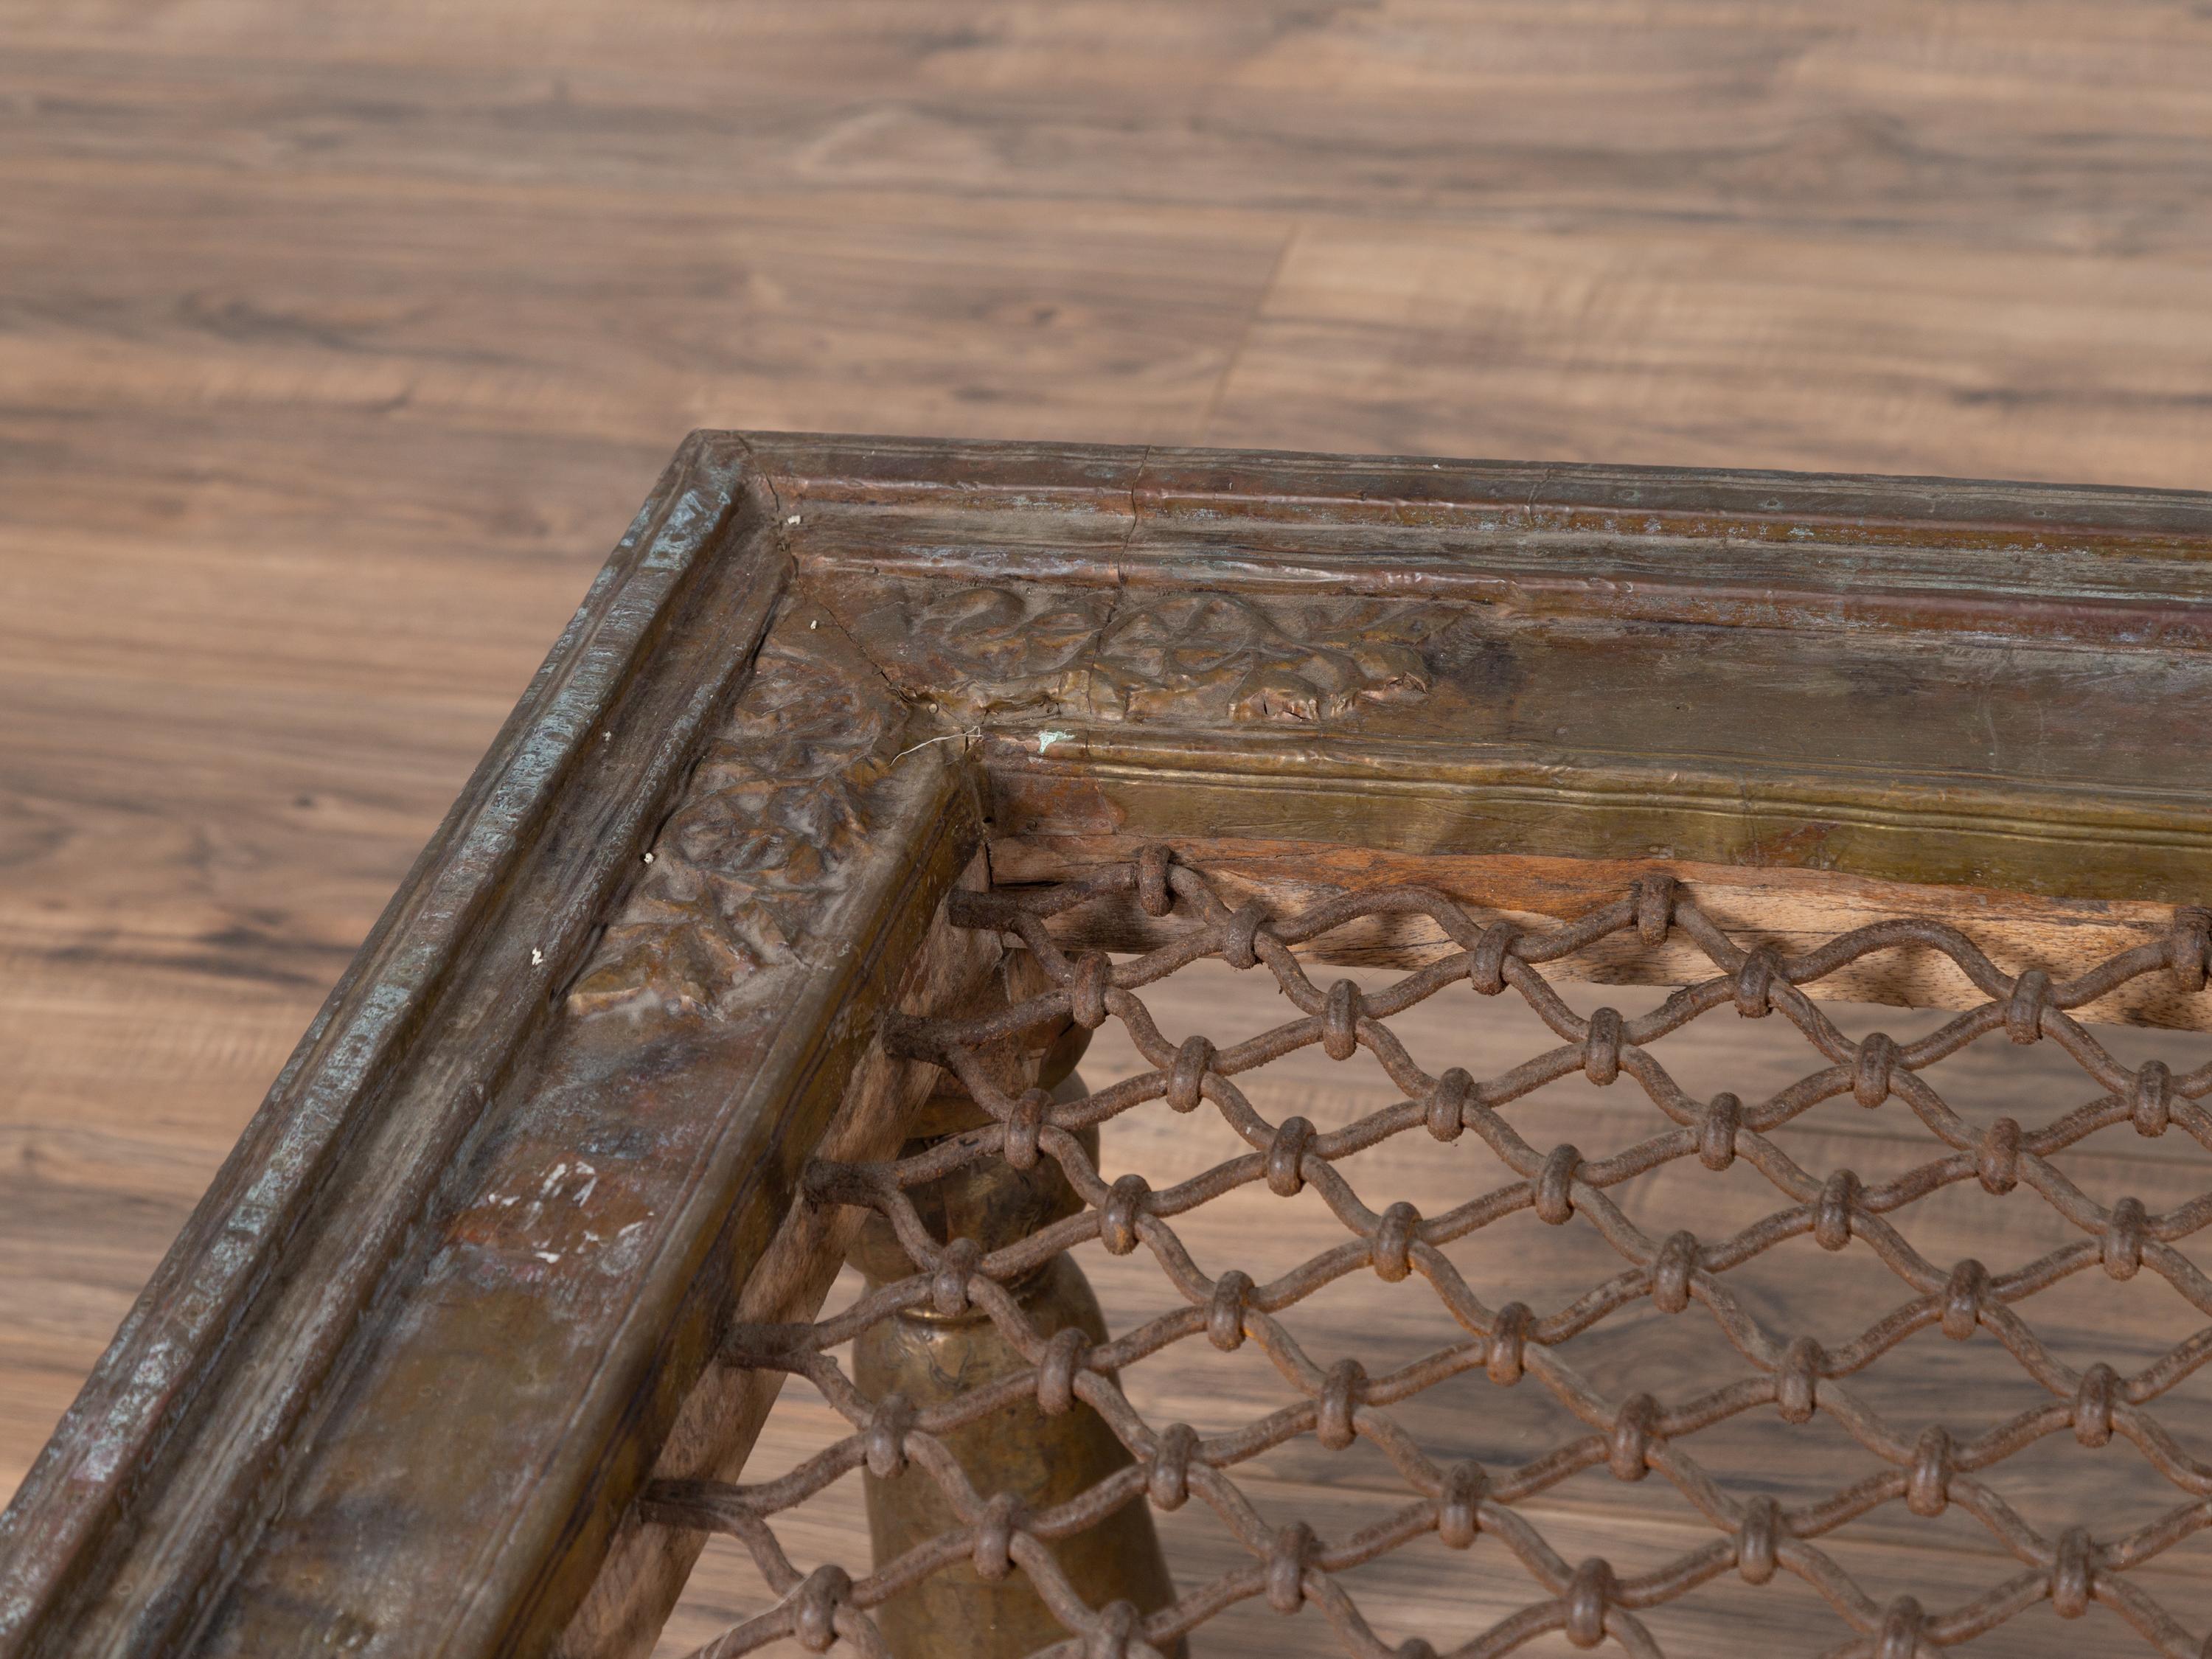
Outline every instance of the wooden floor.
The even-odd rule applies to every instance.
[[[1922,5],[1434,0],[1072,0],[1067,3],[617,0],[0,0],[0,1493],[11,1490],[158,1255],[684,430],[703,424],[1889,471],[2193,486],[2212,483],[2212,12],[2129,0]]]

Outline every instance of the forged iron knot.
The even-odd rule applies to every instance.
[[[1085,1368],[1091,1346],[1091,1340],[1080,1328],[1071,1326],[1058,1331],[1050,1340],[1037,1370],[1036,1396],[1040,1410],[1047,1416],[1058,1417],[1072,1410],[1076,1401],[1074,1385],[1078,1374]]]
[[[1590,1015],[1585,1043],[1584,1072],[1589,1081],[1598,1085],[1610,1085],[1620,1073],[1623,1040],[1623,1020],[1618,1011],[1609,1007],[1600,1007]]]
[[[1069,1012],[1073,1023],[1089,1031],[1103,1026],[1108,1016],[1106,994],[1111,984],[1112,963],[1103,951],[1084,951],[1076,960],[1069,993]]]
[[[975,1528],[971,1561],[979,1577],[989,1583],[1002,1582],[1014,1568],[1010,1549],[1014,1532],[1021,1522],[1022,1506],[1015,1493],[1002,1492],[994,1495],[987,1504],[985,1514]]]
[[[1737,1563],[1741,1577],[1755,1586],[1770,1582],[1777,1569],[1779,1539],[1786,1533],[1777,1501],[1772,1497],[1761,1495],[1750,1501],[1737,1534]]]
[[[2102,1241],[2102,1263],[2108,1274],[2116,1280],[2132,1279],[2140,1268],[2147,1228],[2146,1209],[2139,1199],[2125,1195],[2113,1204]]]
[[[1632,884],[1631,895],[1636,927],[1642,944],[1655,947],[1664,943],[1680,885],[1674,877],[1666,872],[1654,872],[1638,878]]]
[[[2072,1411],[2072,1426],[2078,1443],[2094,1449],[2108,1444],[2112,1436],[2114,1409],[2119,1389],[2119,1379],[2114,1368],[2104,1362],[2096,1362],[2085,1370],[2077,1388]]]
[[[2042,1035],[2041,1020],[2045,1008],[2051,1006],[2050,975],[2041,969],[2027,969],[2018,977],[2005,1008],[2004,1020],[2008,1035],[2014,1043],[2023,1045],[2035,1042]]]
[[[1126,1600],[1116,1600],[1100,1610],[1086,1638],[1085,1659],[1130,1659],[1133,1644],[1137,1641],[1141,1621],[1136,1607]]]
[[[1779,1413],[1784,1421],[1795,1425],[1810,1421],[1817,1405],[1817,1377],[1827,1358],[1816,1339],[1802,1334],[1789,1343],[1775,1374],[1776,1397]]]
[[[1506,1304],[1497,1311],[1493,1330],[1487,1339],[1486,1372],[1492,1383],[1508,1387],[1518,1382],[1523,1374],[1525,1347],[1533,1316],[1527,1305],[1517,1301]]]
[[[1912,1462],[1906,1475],[1905,1498],[1908,1510],[1915,1515],[1929,1518],[1943,1513],[1949,1502],[1948,1485],[1953,1472],[1954,1441],[1947,1428],[1940,1425],[1932,1425],[1924,1429],[1917,1441]]]
[[[1147,915],[1155,919],[1165,917],[1172,908],[1173,896],[1169,884],[1170,849],[1162,843],[1152,843],[1139,849],[1135,864],[1136,890],[1140,909]]]
[[[2130,1118],[2138,1133],[2148,1139],[2161,1135],[2169,1125],[2172,1097],[2172,1073],[2164,1060],[2148,1060],[2136,1073],[2130,1088]]]
[[[836,1639],[834,1620],[836,1611],[849,1596],[853,1584],[846,1571],[835,1564],[826,1564],[813,1570],[793,1593],[791,1603],[796,1637],[800,1645],[809,1652],[821,1653],[828,1650]]]
[[[1117,1256],[1128,1255],[1135,1249],[1139,1237],[1135,1224],[1152,1190],[1143,1175],[1133,1171],[1117,1177],[1101,1211],[1100,1239],[1108,1253]]]
[[[2053,1611],[2063,1619],[2076,1619],[2086,1613],[2094,1589],[2095,1577],[2091,1542],[2086,1528],[2076,1524],[2064,1530],[2056,1546],[2050,1583]]]
[[[1654,1261],[1651,1273],[1651,1289],[1654,1300],[1662,1311],[1674,1315],[1686,1310],[1690,1301],[1690,1277],[1699,1263],[1699,1243],[1694,1235],[1686,1231],[1678,1231],[1667,1237]]]
[[[1520,930],[1511,922],[1498,921],[1485,928],[1468,957],[1467,974],[1469,982],[1480,995],[1494,996],[1501,993],[1507,983],[1503,972],[1505,958],[1520,936]]]
[[[2170,969],[2179,989],[2185,994],[2194,994],[2205,988],[2209,972],[2212,972],[2212,907],[2186,906],[2176,908],[2168,947]]]
[[[1875,1659],[1914,1659],[1919,1647],[1925,1618],[1920,1602],[1910,1595],[1899,1595],[1886,1611],[1875,1648]]]
[[[1204,1079],[1217,1053],[1212,1042],[1201,1034],[1193,1034],[1180,1046],[1170,1070],[1165,1098],[1170,1109],[1182,1115],[1194,1112],[1201,1102]]]
[[[1655,1436],[1659,1408],[1654,1396],[1645,1393],[1632,1396],[1621,1406],[1608,1436],[1607,1465],[1616,1480],[1629,1483],[1643,1480],[1649,1472],[1647,1456]]]
[[[1304,1601],[1304,1574],[1316,1547],[1316,1536],[1306,1522],[1296,1521],[1278,1528],[1273,1535],[1267,1565],[1267,1597],[1273,1610],[1283,1614],[1297,1613]]]
[[[1562,1224],[1574,1214],[1571,1185],[1583,1162],[1577,1147],[1564,1143],[1551,1149],[1533,1184],[1535,1212],[1540,1219],[1551,1225]]]
[[[1147,1493],[1152,1505],[1166,1512],[1179,1509],[1188,1500],[1189,1465],[1197,1454],[1199,1441],[1195,1430],[1187,1423],[1170,1424],[1158,1435],[1147,1476]]]
[[[1878,1108],[1890,1097],[1899,1046],[1885,1033],[1875,1032],[1862,1040],[1854,1059],[1852,1085],[1854,1098],[1861,1107],[1869,1109]]]
[[[1717,1173],[1730,1167],[1736,1154],[1735,1138],[1740,1127],[1742,1109],[1740,1099],[1734,1093],[1722,1092],[1713,1097],[1698,1126],[1698,1156],[1702,1165]]]
[[[1470,1073],[1454,1066],[1443,1074],[1425,1106],[1424,1123],[1436,1139],[1448,1142],[1457,1139],[1465,1128],[1465,1109],[1474,1086]]]
[[[1257,964],[1256,942],[1259,933],[1268,919],[1267,911],[1255,899],[1239,908],[1223,925],[1221,951],[1222,958],[1236,969],[1248,969]]]
[[[1291,1197],[1301,1192],[1305,1183],[1300,1164],[1316,1132],[1309,1119],[1296,1115],[1285,1120],[1275,1131],[1265,1156],[1266,1181],[1270,1191],[1279,1197]]]
[[[1009,1166],[1020,1172],[1034,1169],[1039,1158],[1039,1136],[1050,1097],[1043,1089],[1031,1087],[1018,1097],[1005,1131],[1003,1155]]]
[[[1832,1252],[1844,1249],[1851,1237],[1851,1216],[1861,1183],[1855,1172],[1845,1168],[1830,1174],[1814,1206],[1813,1231],[1815,1241],[1822,1249]]]
[[[1230,1352],[1240,1347],[1244,1339],[1243,1320],[1249,1298],[1255,1288],[1254,1281],[1243,1271],[1231,1268],[1223,1273],[1215,1284],[1207,1311],[1206,1329],[1209,1340],[1218,1351]]]
[[[1604,1641],[1606,1613],[1618,1593],[1617,1580],[1609,1562],[1601,1558],[1594,1557],[1585,1559],[1576,1570],[1562,1601],[1565,1617],[1564,1632],[1571,1645],[1583,1649],[1594,1648]]]
[[[1401,1200],[1390,1205],[1382,1214],[1370,1246],[1370,1259],[1376,1274],[1387,1282],[1398,1282],[1407,1279],[1411,1270],[1410,1252],[1421,1217],[1412,1203]]]
[[[1350,1059],[1358,1048],[1358,1022],[1364,1012],[1359,988],[1349,978],[1334,981],[1328,993],[1322,1017],[1322,1048],[1330,1059],[1340,1061]]]
[[[933,1310],[941,1317],[952,1318],[968,1311],[970,1305],[970,1280],[976,1271],[982,1253],[980,1243],[970,1237],[953,1240],[943,1251],[931,1280],[930,1296]]]
[[[2018,1121],[2009,1117],[2002,1117],[1994,1121],[1984,1133],[1976,1152],[1976,1174],[1984,1191],[1999,1197],[2012,1191],[2018,1183],[2021,1133]]]
[[[1972,1257],[1957,1262],[1948,1279],[1941,1298],[1941,1328],[1945,1336],[1961,1342],[1972,1337],[1978,1327],[1983,1300],[1989,1291],[1990,1277],[1984,1265]]]
[[[902,1474],[908,1466],[904,1443],[905,1434],[914,1426],[915,1411],[907,1396],[896,1392],[884,1396],[876,1405],[864,1434],[865,1461],[869,1473],[878,1480],[891,1480]]]
[[[1762,945],[1748,953],[1737,973],[1734,988],[1735,1004],[1740,1018],[1763,1018],[1772,1012],[1771,987],[1779,972],[1778,960],[1771,947]]]
[[[1325,1449],[1338,1450],[1349,1447],[1357,1437],[1352,1414],[1364,1398],[1368,1375],[1358,1359],[1346,1358],[1335,1362],[1325,1378],[1317,1402],[1316,1430],[1317,1438]]]
[[[1443,1486],[1437,1504],[1437,1528],[1441,1540],[1449,1547],[1463,1550],[1472,1545],[1480,1529],[1480,1505],[1487,1491],[1487,1473],[1480,1463],[1469,1459],[1454,1462],[1443,1471]]]

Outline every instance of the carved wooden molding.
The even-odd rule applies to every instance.
[[[678,1581],[625,1516],[659,1456],[680,1473],[730,1468],[757,1403],[687,1407],[734,1297],[800,1295],[805,1271],[755,1278],[821,1137],[890,1133],[928,1077],[874,1042],[884,1012],[965,994],[981,971],[932,928],[944,897],[983,852],[999,876],[1047,879],[1164,838],[1259,893],[1323,890],[1383,866],[1483,890],[1503,915],[1575,915],[1592,902],[1583,872],[1671,869],[1786,931],[1791,906],[1857,882],[1950,916],[1996,916],[2023,958],[2055,964],[2095,954],[2212,890],[2212,497],[2055,487],[704,434],[688,443],[316,1024],[0,1523],[0,1656],[339,1651],[418,1656],[634,1651]],[[2202,998],[2115,1007],[2121,1018],[2203,1024]],[[1101,912],[1092,938],[1140,938],[1142,919]],[[1908,975],[1865,993],[1937,1000]],[[1632,952],[1605,971],[1663,976]]]

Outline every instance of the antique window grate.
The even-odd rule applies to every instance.
[[[2212,868],[2212,495],[2039,484],[707,432],[686,441],[0,1518],[0,1659],[229,1658],[340,1649],[362,1659],[644,1659],[706,1637],[725,1655],[785,1637],[918,1658],[1510,1650],[1924,1655],[1990,1632],[1984,1650],[2201,1652],[2212,1583],[2202,1571],[2207,1285],[2188,1259],[2207,1207],[2205,871]],[[702,1619],[754,1554],[769,1584]]]
[[[2147,975],[2203,989],[2210,917],[2179,909],[2170,933],[2068,979],[2003,971],[1956,927],[1907,918],[1859,927],[1798,955],[1730,939],[1671,878],[1655,876],[1574,923],[1522,930],[1413,884],[1367,888],[1286,915],[1223,902],[1202,873],[1150,848],[1139,860],[1044,890],[954,896],[952,921],[1019,942],[1048,986],[990,1016],[904,1024],[893,1043],[946,1066],[991,1121],[892,1161],[813,1166],[810,1190],[888,1221],[913,1270],[816,1324],[739,1329],[728,1351],[735,1363],[806,1377],[850,1425],[851,1434],[783,1475],[744,1485],[661,1481],[647,1492],[649,1517],[735,1534],[783,1601],[702,1650],[722,1659],[782,1639],[887,1653],[869,1611],[934,1573],[1025,1574],[1067,1633],[1051,1651],[1106,1658],[1162,1648],[1239,1601],[1317,1610],[1350,1655],[1504,1655],[1548,1633],[1648,1656],[1662,1649],[1640,1617],[1724,1576],[1803,1578],[1856,1635],[1835,1650],[1892,1659],[1972,1640],[2048,1600],[2061,1618],[2106,1607],[2159,1653],[2198,1654],[2200,1641],[2128,1573],[2212,1522],[2212,1472],[2151,1408],[2212,1356],[2212,1328],[2197,1328],[2126,1376],[2101,1361],[2077,1370],[2038,1335],[2025,1303],[2076,1273],[2156,1274],[2198,1313],[2212,1316],[2212,1283],[2179,1247],[2212,1222],[2212,1194],[2154,1212],[2132,1196],[2101,1203],[2067,1175],[2063,1155],[2100,1133],[2180,1134],[2212,1151],[2212,1060],[2179,1073],[2157,1059],[2127,1066],[2069,1013]],[[1087,1606],[1049,1547],[1127,1505],[1209,1505],[1250,1558],[1141,1617],[1129,1602]],[[1031,1512],[971,1482],[943,1437],[1019,1402],[1063,1413],[1079,1399],[1101,1415],[1133,1461],[1067,1501]],[[1526,1605],[1486,1629],[1383,1639],[1341,1576],[1432,1534],[1447,1547],[1505,1550],[1527,1575]],[[2055,1436],[2094,1449],[2124,1438],[2184,1500],[2123,1534],[2038,1530],[1983,1475],[1996,1464]],[[1517,1506],[1591,1468],[1633,1482],[1656,1474],[1711,1524],[1713,1540],[1648,1571],[1619,1571],[1601,1554],[1568,1560]],[[2020,1565],[1946,1607],[1869,1596],[1821,1540],[1884,1505],[1929,1518],[1956,1505]],[[984,1314],[1027,1367],[924,1409],[862,1393],[834,1353],[866,1329],[914,1308]],[[2001,1345],[2048,1400],[1972,1433],[1886,1416],[1850,1381],[1928,1330]],[[777,1540],[776,1517],[861,1469],[939,1486],[960,1522],[867,1571],[836,1563],[802,1574]],[[1893,1309],[1847,1342],[1826,1346],[1739,1297],[1731,1273],[1806,1234],[1825,1250],[1869,1249],[1902,1286]],[[1367,1441],[1396,1468],[1406,1498],[1394,1513],[1340,1536],[1265,1517],[1237,1483],[1240,1465],[1304,1436],[1334,1451]],[[1549,1391],[1583,1430],[1508,1468],[1435,1455],[1395,1420],[1391,1408],[1463,1373]],[[1362,1274],[1428,1282],[1457,1340],[1388,1370],[1306,1349],[1284,1316],[1332,1282]],[[1094,1242],[1113,1255],[1150,1253],[1182,1304],[1096,1345],[1073,1329],[1041,1333],[1006,1286],[1062,1251]],[[1231,1349],[1251,1342],[1301,1398],[1222,1434],[1147,1419],[1116,1376],[1175,1344]],[[1700,1465],[1697,1436],[1747,1413],[1839,1425],[1865,1453],[1863,1475],[1808,1504],[1747,1493]],[[1808,992],[1862,957],[1908,948],[1942,953],[1985,1000],[1911,1041],[1845,1034]],[[1262,1283],[1226,1261],[1201,1266],[1176,1233],[1176,1219],[1242,1187],[1318,1193],[1343,1228],[1340,1240]],[[1505,1285],[1469,1282],[1443,1247],[1530,1209],[1545,1224],[1595,1228],[1621,1266],[1562,1305],[1530,1307]],[[1656,1047],[1696,1019],[1773,1013],[1800,1032],[1818,1064],[1768,1098],[1692,1097],[1670,1075]],[[1929,1071],[1981,1038],[2062,1048],[2096,1095],[2047,1121],[1969,1123],[1939,1093]],[[966,1169],[1057,1164],[1082,1208],[995,1249],[933,1235],[909,1194]],[[1706,1387],[1663,1396],[1597,1388],[1555,1351],[1625,1310],[1649,1307],[1708,1322]],[[1425,1068],[1391,1030],[1392,1016],[1468,989],[1520,997],[1559,1042],[1495,1076]],[[1899,1228],[1912,1205],[1958,1183],[2047,1205],[2075,1237],[2031,1261],[1929,1261]],[[1690,940],[1713,969],[1644,1014],[1577,1013],[1542,971],[1619,934]],[[1255,1111],[1237,1078],[1308,1047],[1342,1060],[1365,1048],[1404,1098],[1328,1132]],[[1164,1037],[1145,994],[1202,958],[1270,974],[1299,1016],[1237,1043]],[[1249,1151],[1158,1192],[1133,1174],[1107,1181],[1079,1133],[1133,1112],[1216,1113]],[[1741,1160],[1779,1198],[1763,1219],[1718,1237],[1645,1231],[1620,1202],[1639,1179],[1670,1164],[1722,1170]],[[1771,1133],[1818,1110],[1888,1108],[1917,1120],[1932,1155],[1882,1180],[1800,1165]],[[1395,1136],[1468,1137],[1495,1154],[1494,1177],[1435,1215],[1358,1190],[1361,1154]],[[1571,1078],[1640,1088],[1654,1133],[1601,1158],[1523,1133],[1503,1110]],[[993,1053],[1117,1021],[1152,1069],[1073,1098],[1011,1085]],[[1378,989],[1310,977],[1298,949],[1374,917],[1426,917],[1449,941],[1428,963]],[[1061,946],[1054,922],[1106,894],[1127,895],[1172,929],[1167,942],[1128,960]]]

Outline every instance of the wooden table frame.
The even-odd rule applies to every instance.
[[[935,1069],[884,1053],[883,1017],[957,1003],[988,963],[940,911],[955,887],[1056,879],[1164,842],[1260,896],[1285,899],[1410,875],[1517,915],[1575,916],[1654,869],[1680,876],[1709,912],[1785,938],[1905,911],[1964,923],[2055,975],[2170,930],[2174,906],[2212,895],[2212,495],[2084,488],[702,433],[688,441],[300,1047],[0,1522],[0,1655],[641,1653],[696,1548],[633,1517],[647,1476],[733,1471],[769,1401],[765,1384],[708,1364],[731,1316],[804,1317],[825,1290],[838,1243],[793,1196],[817,1147],[880,1141],[927,1091]],[[2093,1015],[2202,1028],[2205,998],[2140,985]],[[1942,1000],[1910,965],[1863,971],[1846,989],[1876,1001]],[[1605,977],[1661,982],[1680,964],[1632,945],[1601,964]],[[1098,943],[1140,946],[1151,923],[1134,903],[1097,925]]]

